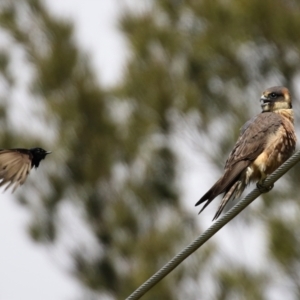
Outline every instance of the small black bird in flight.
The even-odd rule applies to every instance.
[[[196,204],[196,206],[204,202],[206,202],[200,212],[216,197],[223,192],[224,194],[223,198],[215,215],[213,220],[218,218],[227,203],[230,199],[234,199],[240,196],[248,184],[252,181],[258,181],[258,189],[266,177],[273,172],[284,162],[291,156],[295,149],[296,141],[296,137],[293,124],[294,122],[291,97],[287,88],[278,86],[267,89],[260,98],[261,102],[262,112],[258,115],[250,120],[242,127],[240,135],[226,162],[225,167],[224,174]]]
[[[47,154],[52,153],[40,148],[35,148],[27,149],[17,148],[15,149],[0,149],[0,187],[1,187],[7,184],[5,191],[11,187],[13,188],[12,192],[14,192],[18,186],[24,183],[30,171],[33,167],[37,168],[39,165],[41,160],[45,158]]]

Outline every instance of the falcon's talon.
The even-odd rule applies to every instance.
[[[269,186],[263,186],[263,184],[259,182],[258,181],[256,185],[260,192],[261,193],[266,193],[272,190],[274,186],[274,184],[272,184]]]

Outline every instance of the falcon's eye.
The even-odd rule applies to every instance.
[[[276,98],[277,96],[278,95],[274,92],[270,94],[271,99],[272,98]]]

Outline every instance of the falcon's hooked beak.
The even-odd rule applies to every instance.
[[[269,111],[270,109],[270,103],[274,102],[271,100],[273,99],[269,99],[271,98],[264,96],[266,95],[262,95],[260,99],[261,103],[262,110],[265,111]]]

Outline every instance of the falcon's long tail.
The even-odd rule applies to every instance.
[[[213,219],[214,220],[218,218],[226,205],[230,200],[233,200],[241,195],[249,181],[246,176],[242,173],[237,175],[236,177],[230,178],[232,180],[226,180],[227,178],[225,176],[219,179],[215,184],[196,204],[196,206],[206,201],[205,205],[202,208],[199,213],[199,214],[210,204],[212,200],[220,194],[225,193],[216,213]]]
[[[223,197],[221,202],[213,219],[214,220],[216,220],[220,215],[227,203],[231,200],[233,200],[239,197],[240,197],[246,186],[246,183],[243,181],[239,180],[238,182],[237,180],[225,194]]]

